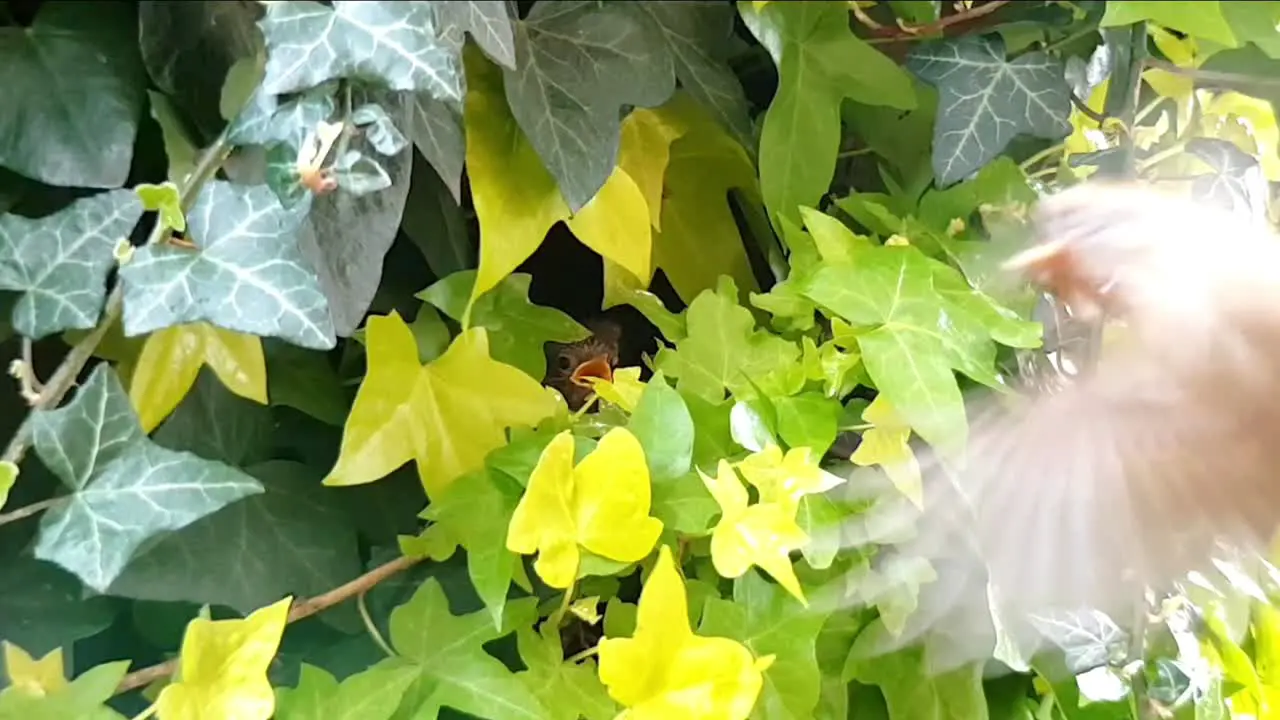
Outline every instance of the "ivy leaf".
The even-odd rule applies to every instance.
[[[517,630],[517,643],[520,655],[527,669],[515,675],[538,697],[549,711],[548,720],[610,720],[616,716],[618,708],[597,676],[594,662],[589,659],[580,665],[564,662],[563,651],[558,637],[549,638],[530,629],[521,628]]]
[[[682,397],[667,382],[660,370],[647,383],[628,424],[629,430],[635,435],[643,449],[650,474],[655,485],[672,481],[687,474],[690,470],[695,432],[694,422]]]
[[[714,478],[699,471],[701,479],[722,510],[722,515],[711,535],[711,558],[717,573],[726,578],[739,578],[754,565],[765,571],[806,607],[807,603],[789,558],[790,552],[806,545],[809,539],[794,521],[794,506],[789,508],[778,502],[762,501],[748,506],[749,497],[746,489],[727,461],[721,460]]]
[[[716,287],[719,276],[728,275],[744,290],[756,289],[757,285],[744,245],[744,241],[727,198],[729,190],[739,190],[750,202],[758,205],[760,192],[755,165],[742,145],[726,132],[685,94],[677,93],[672,101],[659,110],[665,122],[680,128],[680,136],[671,143],[662,196],[661,228],[653,234],[653,265],[662,269],[681,299],[691,303],[699,293]],[[668,334],[669,341],[678,339]]]
[[[277,95],[301,91],[332,79],[356,77],[381,83],[391,90],[427,91],[440,100],[462,102],[461,74],[455,49],[441,37],[434,13],[429,4],[393,2],[385,0],[336,0],[331,8],[310,0],[287,0],[266,5],[266,15],[259,23],[269,54],[262,86],[264,91]]]
[[[428,700],[431,705],[448,707],[479,717],[495,720],[541,720],[547,716],[544,706],[521,680],[496,659],[485,652],[482,645],[508,633],[496,629],[486,613],[480,612],[459,616],[452,615],[444,591],[437,578],[429,578],[417,590],[409,601],[393,610],[390,617],[390,642],[399,653],[416,664],[423,678],[432,686]]]
[[[1203,38],[1230,48],[1239,47],[1240,43],[1223,13],[1222,3],[1217,1],[1190,4],[1178,2],[1112,0],[1106,4],[1105,12],[1098,25],[1103,28],[1118,27],[1140,22],[1149,21],[1195,37]]]
[[[912,428],[931,444],[943,450],[960,448],[967,439],[967,422],[962,398],[953,368],[954,357],[947,347],[949,339],[933,283],[931,261],[913,247],[882,246],[863,254],[854,265],[824,265],[813,274],[803,294],[858,328],[855,336],[870,378]]]
[[[469,32],[483,51],[497,63],[512,70],[516,69],[516,54],[513,23],[504,0],[463,0],[465,1],[433,4],[437,17],[444,32]],[[456,42],[461,47],[463,38],[459,37]]]
[[[16,483],[19,475],[19,469],[16,464],[10,461],[0,461],[0,509],[2,509],[6,503],[10,492]]]
[[[549,587],[568,588],[582,571],[582,550],[621,563],[637,562],[649,554],[663,528],[661,521],[649,516],[651,487],[644,452],[635,436],[623,428],[614,428],[603,436],[594,450],[574,466],[574,439],[568,430],[557,435],[542,453],[532,473],[525,492],[513,514],[507,534],[506,547],[514,553],[538,555],[533,568]]]
[[[674,70],[682,88],[707,109],[723,127],[745,144],[753,141],[753,134],[744,92],[741,84],[726,61],[734,26],[734,8],[728,4],[705,0],[698,0],[676,3],[648,0],[626,4],[654,24],[657,36],[661,37],[674,62]]]
[[[536,3],[516,29],[516,65],[520,70],[504,70],[506,94],[512,113],[561,190],[571,212],[577,213],[598,193],[613,172],[619,147],[621,109],[625,106],[655,107],[664,103],[676,89],[673,62],[647,24],[625,7],[582,0]],[[619,77],[629,78],[627,83],[616,82]]]
[[[763,683],[762,674],[774,660],[772,656],[755,657],[749,648],[729,638],[696,636],[690,628],[686,590],[669,547],[663,544],[656,565],[643,586],[638,606],[636,626],[632,638],[608,637],[599,642],[599,675],[612,697],[637,717],[675,717],[714,716],[746,718],[756,703]]]
[[[357,549],[357,536],[333,494],[317,485],[315,472],[296,462],[273,460],[248,468],[245,472],[262,482],[264,493],[240,501],[163,538],[135,556],[111,587],[111,595],[164,602],[182,601],[229,606],[245,614],[285,594],[316,596],[359,575],[362,569]]]
[[[20,647],[6,641],[0,641],[0,646],[3,650],[3,664],[10,684],[25,693],[43,695],[66,688],[69,684],[66,679],[63,653],[61,648],[56,648],[37,660]]]
[[[420,478],[430,497],[437,497],[456,479],[483,466],[485,455],[506,444],[505,428],[533,425],[555,412],[555,399],[539,383],[513,367],[494,361],[489,354],[487,334],[483,328],[473,328],[458,335],[444,354],[426,366],[419,364],[417,347],[409,328],[394,311],[391,315],[370,317],[366,326],[369,371],[361,385],[345,425],[339,459],[323,484],[339,486],[363,484],[382,478],[410,459],[416,459]]]
[[[1024,133],[1051,140],[1060,140],[1072,132],[1068,119],[1071,112],[1070,90],[1060,61],[1041,51],[1026,53],[1011,61],[1006,60],[1004,40],[997,35],[925,43],[912,50],[908,57],[907,68],[938,89],[939,99],[934,133],[933,168],[939,185],[950,185],[978,170],[997,156],[1018,135]]]
[[[335,96],[338,87],[336,82],[322,84],[304,91],[282,102],[277,96],[265,90],[260,83],[245,105],[237,114],[227,130],[229,142],[238,145],[252,145],[269,146],[282,143],[296,149],[300,147],[307,136],[319,123],[327,121],[334,115],[336,109]]]
[[[716,291],[703,291],[686,310],[688,336],[677,343],[675,351],[665,347],[659,351],[655,365],[666,374],[678,379],[677,388],[682,392],[688,391],[715,405],[723,402],[726,389],[739,398],[755,397],[754,385],[768,395],[789,395],[799,390],[803,383],[803,371],[800,365],[800,350],[791,342],[756,327],[751,312],[736,303],[737,290],[732,280],[726,277],[721,279]]]
[[[1202,160],[1211,168],[1212,172],[1197,176],[1192,182],[1192,193],[1199,198],[1204,198],[1229,210],[1243,213],[1262,220],[1267,215],[1267,182],[1258,159],[1242,150],[1230,141],[1217,138],[1196,137],[1188,141],[1187,148],[1189,153]]]
[[[45,184],[68,187],[117,188],[125,184],[130,170],[145,88],[145,72],[138,52],[136,19],[131,9],[120,4],[67,5],[55,4],[41,7],[30,27],[13,26],[0,28],[0,85],[15,101],[7,102],[0,112],[0,165]]]
[[[849,460],[860,466],[880,465],[896,488],[901,492],[918,508],[923,508],[923,484],[919,465],[909,444],[910,428],[899,419],[887,395],[879,394],[863,412],[862,419],[874,426],[862,432],[860,444]]]
[[[416,148],[434,169],[449,191],[455,203],[461,202],[461,179],[466,153],[465,131],[461,115],[448,104],[422,93],[417,93],[410,100],[410,117],[407,130]]]
[[[468,572],[476,593],[490,612],[495,628],[500,628],[506,605],[507,595],[520,557],[508,551],[505,545],[507,529],[519,501],[519,487],[499,474],[481,470],[462,478],[449,487],[439,498],[434,498],[422,516],[439,525],[452,538],[467,551]]]
[[[1068,670],[1076,675],[1107,665],[1113,661],[1125,659],[1128,649],[1129,636],[1109,617],[1096,609],[1076,612],[1056,611],[1050,614],[1034,614],[1027,616],[1030,623],[1043,635],[1063,650]]]
[[[572,343],[590,337],[590,331],[558,309],[533,304],[528,297],[532,276],[523,272],[507,276],[494,288],[478,298],[471,308],[470,327],[485,327],[491,340],[490,352],[495,360],[519,368],[540,382],[546,374],[546,357],[544,346],[546,342]],[[414,296],[430,303],[456,321],[461,322],[465,314],[477,273],[471,270],[454,273]]]
[[[798,223],[798,206],[816,206],[832,181],[840,143],[840,105],[846,97],[869,105],[884,105],[905,110],[914,109],[916,102],[912,79],[897,63],[851,33],[848,6],[838,3],[773,3],[756,12],[743,6],[740,15],[751,32],[769,52],[779,73],[778,90],[766,113],[760,139],[760,174],[762,191],[771,216],[781,216]]]
[[[752,572],[735,581],[732,601],[715,597],[706,600],[699,629],[704,634],[730,638],[741,642],[757,656],[774,655],[774,663],[764,672],[764,686],[753,717],[763,720],[798,720],[812,718],[819,699],[821,677],[816,654],[818,635],[827,619],[827,614],[807,609],[775,586]]]
[[[18,548],[14,548],[14,553],[5,555],[0,563],[0,638],[16,644],[34,654],[43,654],[60,647],[69,646],[81,639],[94,636],[109,627],[116,617],[117,606],[110,598],[103,596],[85,598],[82,585],[76,577],[54,564],[17,554]]]
[[[325,670],[303,663],[298,684],[295,688],[277,688],[276,693],[276,720],[388,720],[395,713],[411,683],[419,676],[414,666],[391,659],[386,659],[363,671],[347,677],[340,683]]]
[[[144,435],[114,372],[105,363],[98,365],[71,403],[60,409],[33,413],[33,446],[45,465],[73,491],[62,505],[43,516],[34,556],[61,565],[98,592],[105,592],[143,542],[160,533],[180,529],[241,498],[264,492],[260,482],[222,463],[205,460],[188,453],[171,451],[154,444]]]
[[[305,349],[279,340],[269,340],[263,344],[267,365],[268,394],[271,405],[291,407],[330,425],[341,427],[345,421],[350,404],[349,394],[342,384],[342,380],[324,353]]]
[[[129,660],[100,664],[88,670],[74,680],[62,686],[57,692],[46,694],[25,693],[15,688],[7,688],[0,693],[0,717],[27,720],[59,720],[63,718],[90,718],[94,720],[123,720],[123,716],[108,707],[104,707],[115,693],[116,688],[129,669]]]
[[[267,718],[272,715],[276,703],[266,672],[279,646],[293,598],[287,597],[275,603],[257,610],[243,619],[213,621],[204,617],[197,617],[190,622],[184,635],[179,661],[181,672],[178,679],[163,688],[156,700],[158,715],[165,717],[197,717],[210,712],[225,717]]]
[[[54,214],[35,220],[12,214],[0,215],[0,289],[23,293],[12,308],[13,328],[33,341],[64,330],[77,329],[87,330],[96,326],[105,300],[107,274],[116,263],[113,251],[119,242],[126,239],[143,212],[142,203],[133,191],[121,190],[103,193],[77,200]]]
[[[177,451],[184,451],[241,468],[269,459],[273,450],[273,432],[278,426],[267,406],[243,398],[231,392],[209,371],[201,371],[189,392],[178,407],[154,433],[152,438],[161,446]]]
[[[197,251],[162,244],[139,248],[120,272],[124,287],[124,326],[126,335],[135,336],[177,324],[205,321],[229,330],[260,336],[279,337],[304,347],[327,350],[335,345],[333,321],[315,275],[306,265],[293,240],[306,207],[285,211],[267,185],[243,186],[217,180],[203,189],[189,215],[190,238],[198,247]]]
[[[458,124],[456,172],[452,174],[452,184],[446,188],[445,169],[433,160],[437,170],[415,157],[402,224],[403,232],[422,254],[435,277],[445,277],[455,272],[476,267],[476,245],[459,203],[460,182],[464,155],[461,118]],[[419,151],[427,154],[419,142]]]
[[[227,389],[241,396],[264,405],[267,401],[267,368],[260,338],[232,332],[204,323],[167,327],[148,335],[130,377],[129,394],[143,431],[149,433],[176,408],[194,384],[201,368],[207,365]]]
[[[581,242],[640,278],[650,274],[652,240],[646,199],[634,180],[621,169],[614,170],[603,187],[580,212],[571,214],[553,177],[548,173],[507,106],[503,91],[502,74],[477,51],[466,53],[468,89],[465,114],[467,151],[466,165],[481,235],[479,265],[471,302],[492,288],[535,252],[553,224],[563,220]],[[576,2],[562,7],[578,7]]]
[[[887,704],[889,720],[944,720],[950,718],[983,718],[988,716],[987,702],[982,688],[982,665],[972,663],[940,674],[929,666],[927,659],[928,645],[923,644],[853,664],[852,675],[858,682],[879,686]],[[877,620],[861,633],[855,642],[851,657],[859,654],[861,647],[883,647],[884,643],[892,641],[884,624]]]

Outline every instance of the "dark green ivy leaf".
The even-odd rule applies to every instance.
[[[915,48],[908,57],[907,68],[938,89],[939,97],[934,135],[933,168],[939,185],[950,185],[977,171],[1003,151],[1016,136],[1023,133],[1057,141],[1070,133],[1069,115],[1072,107],[1062,62],[1043,52],[1030,52],[1010,61],[1006,59],[1004,41],[996,35],[925,43]]]
[[[621,109],[624,105],[655,107],[667,101],[675,90],[674,62],[648,24],[623,3],[601,3],[590,0],[541,1],[535,4],[516,32],[516,57],[518,70],[504,70],[506,96],[514,117],[556,181],[571,211],[577,212],[598,192],[613,171],[620,143]]]
[[[470,33],[482,50],[498,64],[512,70],[516,69],[515,59],[516,55],[513,24],[505,0],[456,0],[448,2],[431,3],[437,15],[442,34],[447,32],[460,49],[464,39],[460,33]]]
[[[306,211],[305,205],[286,210],[266,185],[244,186],[216,180],[205,187],[188,215],[189,237],[200,251],[169,245],[140,247],[120,271],[124,289],[123,326],[128,337],[183,323],[206,321],[232,331],[281,338],[307,348],[329,349],[335,346],[334,323],[314,271],[307,265],[296,245],[297,231]]]
[[[12,554],[6,553],[0,561],[0,639],[16,644],[37,658],[56,648],[68,646],[78,640],[95,635],[109,627],[116,615],[115,603],[109,598],[101,596],[85,598],[82,586],[76,577],[56,565],[29,557],[16,555],[19,548],[15,547]]]
[[[44,515],[34,549],[35,557],[63,566],[96,591],[104,593],[143,543],[162,532],[181,529],[239,499],[264,492],[259,481],[223,463],[206,460],[189,453],[170,451],[152,442],[142,431],[138,420],[114,370],[102,362],[65,408],[33,412],[33,445],[42,462],[72,490],[63,503]]]
[[[411,114],[408,131],[416,148],[431,165],[449,190],[455,203],[460,202],[461,177],[465,160],[465,131],[461,115],[449,105],[424,93],[416,93],[411,100]]]
[[[0,27],[0,85],[7,99],[0,106],[0,165],[52,186],[119,188],[125,183],[130,169],[145,89],[145,74],[137,48],[137,22],[129,4],[116,2],[43,4],[31,28]]]
[[[259,22],[269,54],[263,86],[266,92],[284,94],[306,89],[336,78],[358,78],[380,83],[392,90],[428,91],[435,97],[457,103],[462,101],[461,62],[454,48],[442,38],[429,3],[380,0],[337,0],[331,8],[310,0],[285,0],[268,4],[265,17]]]
[[[118,190],[83,198],[49,216],[34,220],[11,214],[0,216],[0,289],[24,293],[12,308],[13,328],[24,336],[35,339],[66,330],[86,330],[96,326],[104,303],[107,274],[116,263],[114,249],[119,242],[126,239],[143,212],[142,203],[133,191]]]

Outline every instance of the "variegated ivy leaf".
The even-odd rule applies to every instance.
[[[100,363],[70,404],[60,409],[33,413],[33,446],[43,462],[73,491],[61,504],[44,515],[34,551],[35,557],[63,566],[97,592],[104,592],[144,542],[162,532],[178,530],[238,499],[264,492],[259,481],[223,463],[203,459],[191,453],[171,451],[153,443],[143,432],[127,396],[110,364]]]
[[[516,70],[513,21],[508,11],[505,0],[457,0],[448,2],[432,3],[443,33],[448,33],[451,40],[460,48],[465,40],[461,33],[469,32],[483,51],[497,63],[509,69]]]
[[[333,95],[337,88],[337,82],[323,84],[283,102],[260,85],[228,129],[228,141],[236,145],[271,145],[277,143],[286,143],[296,149],[319,122],[328,120],[334,114],[335,104]]]
[[[266,5],[266,15],[260,22],[268,53],[263,90],[276,95],[299,91],[335,78],[354,77],[379,82],[394,90],[428,91],[437,98],[460,103],[462,98],[461,63],[455,47],[439,35],[436,16],[428,3],[381,0],[336,0],[331,8],[310,0],[284,0]]]
[[[0,216],[0,289],[23,293],[12,309],[13,328],[26,337],[37,339],[69,329],[89,329],[97,324],[105,299],[107,274],[116,262],[113,251],[119,241],[127,238],[143,211],[141,200],[131,190],[117,190],[80,199],[56,213],[40,219],[30,219],[10,214]]]
[[[278,337],[303,347],[326,350],[336,345],[334,327],[327,302],[315,274],[298,249],[296,236],[309,206],[304,203],[286,210],[266,185],[245,186],[219,181],[207,185],[188,214],[189,238],[198,248],[194,250],[170,245],[147,246],[136,251],[131,261],[120,269],[124,290],[123,322],[126,335],[134,336],[182,323],[206,321],[229,330],[263,336]]]

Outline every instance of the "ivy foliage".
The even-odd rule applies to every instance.
[[[969,2],[461,0],[99,2],[8,0],[0,15],[0,348],[13,376],[0,400],[0,643],[0,718],[609,720],[616,718],[981,720],[1275,717],[1280,629],[1275,571],[1241,562],[1157,605],[1139,623],[1090,611],[1030,619],[1053,649],[1028,658],[997,632],[989,663],[935,670],[927,641],[869,657],[866,649],[903,634],[939,569],[920,556],[877,562],[903,538],[871,527],[868,487],[924,505],[919,450],[958,455],[967,444],[967,394],[999,393],[1084,358],[1068,321],[1045,299],[1003,280],[998,262],[1040,195],[1093,176],[1158,180],[1274,224],[1271,183],[1279,182],[1280,2]]]

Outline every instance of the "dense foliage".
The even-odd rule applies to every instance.
[[[613,718],[980,718],[1277,717],[1280,628],[1271,575],[1241,563],[1154,605],[1143,622],[1086,612],[1038,620],[1057,650],[1028,659],[1007,643],[992,644],[993,661],[931,673],[928,639],[883,656],[860,650],[905,628],[935,570],[924,557],[884,567],[875,560],[893,537],[853,543],[870,483],[922,503],[917,451],[964,446],[967,394],[1047,381],[1097,352],[1050,303],[994,272],[1038,196],[1091,176],[1143,177],[1273,220],[1270,183],[1279,181],[1280,2],[868,2],[576,0],[86,2],[13,0],[0,4],[0,348],[14,379],[0,391],[0,437],[11,439],[0,463],[0,718],[108,718],[609,720]]]

